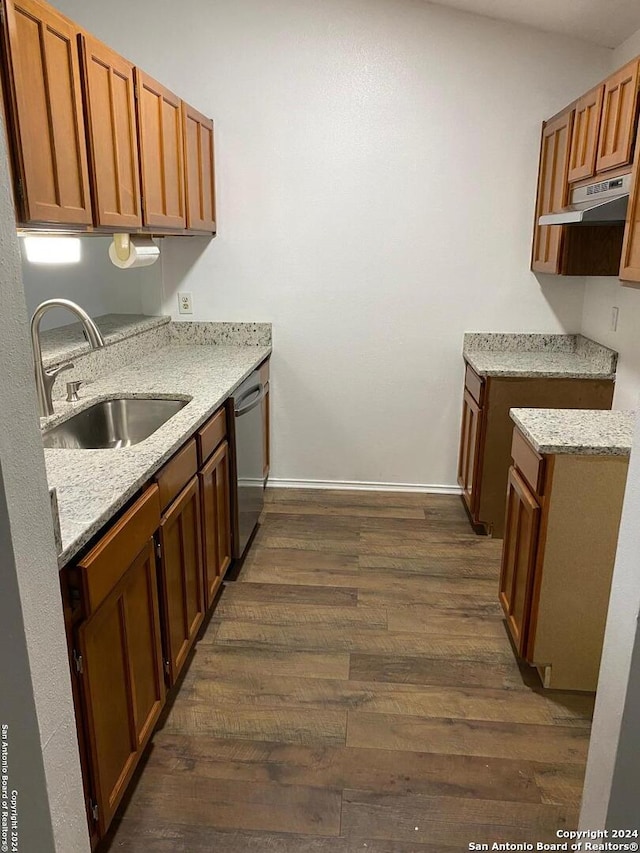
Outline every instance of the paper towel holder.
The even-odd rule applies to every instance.
[[[119,268],[124,269],[134,267],[151,265],[158,259],[160,252],[158,247],[149,235],[131,235],[127,233],[114,233],[113,241],[109,248],[109,257],[113,264]]]

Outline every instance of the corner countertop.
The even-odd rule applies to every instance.
[[[42,331],[40,335],[44,367],[48,368],[90,352],[91,347],[84,337],[82,323],[76,322],[65,326]],[[100,330],[107,345],[115,343],[170,323],[172,317],[129,314],[106,314],[93,319]]]
[[[58,559],[60,567],[68,563],[141,488],[153,475],[220,406],[255,368],[271,354],[271,346],[253,345],[197,345],[181,346],[173,343],[81,389],[79,404],[56,403],[57,414],[41,423],[44,428],[52,426],[93,403],[116,396],[182,398],[191,401],[147,439],[129,448],[90,450],[44,449],[49,486],[57,489],[62,546]]]
[[[629,456],[631,449],[636,416],[633,411],[599,410],[514,408],[510,410],[511,418],[537,452],[543,454],[601,455],[605,456]]]
[[[581,335],[503,334],[466,333],[464,337],[463,357],[478,375],[485,377],[542,378],[560,378],[615,379],[618,353]]]

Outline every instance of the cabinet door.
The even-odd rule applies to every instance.
[[[106,831],[162,709],[165,693],[162,671],[162,659],[153,539],[149,539],[115,588],[91,617],[77,628],[77,642],[82,662],[80,679],[86,729],[88,734],[100,834]]]
[[[213,122],[183,101],[182,106],[185,170],[186,216],[187,229],[215,233],[216,227],[214,169],[214,137]]]
[[[186,224],[185,211],[183,142],[180,99],[136,67],[135,72],[139,139],[141,159],[143,219],[145,225],[171,229],[184,229]]]
[[[24,224],[32,222],[77,225],[92,224],[92,216],[88,174],[84,117],[82,103],[79,63],[76,43],[78,31],[75,25],[46,4],[35,0],[5,0],[6,18],[6,37],[8,41],[8,66],[12,145],[17,172],[18,218]]]
[[[634,60],[608,79],[605,83],[603,108],[596,171],[600,172],[622,166],[630,163],[636,123],[639,61]]]
[[[263,457],[264,461],[263,472],[263,478],[266,483],[270,470],[270,388],[267,384],[267,389],[262,403],[263,425]]]
[[[109,227],[138,228],[142,226],[140,196],[139,159],[135,111],[133,66],[105,45],[90,36],[86,35],[81,38],[81,51],[85,84],[85,99],[89,132],[89,148],[95,220],[96,225]]]
[[[571,143],[568,179],[569,183],[591,177],[595,174],[600,125],[604,90],[603,84],[582,97],[576,105],[574,122]]]
[[[505,614],[508,627],[519,654],[524,657],[526,652],[533,584],[537,551],[540,508],[535,498],[516,468],[512,466],[509,471],[505,528],[503,547],[499,598]]]
[[[621,281],[636,284],[640,283],[640,146],[637,139],[635,148],[633,178],[627,213],[619,274]]]
[[[573,109],[543,126],[539,170],[538,189],[531,270],[540,272],[555,274],[561,273],[563,232],[563,226],[539,226],[538,221],[539,217],[562,208],[566,204],[568,195],[568,185],[567,181],[570,143],[572,131],[574,114]]]
[[[195,476],[181,492],[162,518],[160,526],[160,546],[161,550],[160,575],[161,604],[164,617],[164,631],[165,667],[170,685],[174,684],[185,662],[204,617],[204,604],[199,480]]]
[[[204,584],[207,608],[211,605],[223,578],[231,562],[231,506],[230,483],[229,444],[225,440],[199,473],[201,496],[204,551]]]
[[[463,491],[463,497],[472,516],[475,517],[479,501],[479,472],[481,429],[481,415],[482,411],[469,392],[465,390],[463,401],[462,421],[458,468],[458,481]]]

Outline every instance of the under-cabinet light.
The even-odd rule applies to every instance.
[[[26,257],[31,263],[42,264],[67,264],[80,262],[81,256],[81,243],[79,238],[69,237],[30,236],[24,238]]]

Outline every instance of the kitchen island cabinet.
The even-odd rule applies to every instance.
[[[544,335],[469,335],[465,336],[465,378],[458,463],[458,482],[471,521],[477,533],[489,533],[501,539],[504,531],[505,497],[510,461],[512,426],[508,411],[515,406],[610,409],[613,398],[616,356],[614,352],[580,336]]]
[[[628,464],[633,422],[632,414],[619,412],[513,409],[512,416],[517,425],[513,433],[499,597],[516,653],[526,662],[537,667],[545,687],[566,690],[596,691]]]

